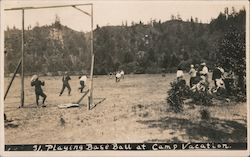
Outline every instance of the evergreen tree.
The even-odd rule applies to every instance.
[[[149,21],[148,24],[140,22],[132,22],[132,26],[128,26],[124,22],[124,26],[107,26],[101,27],[98,25],[94,32],[94,47],[95,59],[94,74],[101,74],[123,68],[132,73],[158,73],[163,67],[166,72],[176,72],[177,65],[181,63],[188,68],[190,63],[199,64],[201,60],[205,60],[209,66],[215,63],[216,56],[221,57],[217,53],[227,52],[230,47],[224,46],[218,41],[233,42],[238,39],[238,36],[235,37],[229,34],[231,30],[230,26],[236,29],[236,34],[240,34],[240,37],[244,37],[245,29],[245,25],[246,13],[244,8],[238,12],[233,11],[231,16],[228,12],[219,14],[217,18],[212,20],[210,24],[197,23],[198,19],[191,17],[191,22],[186,22],[179,20],[180,16],[175,17],[173,14],[170,21],[161,21],[151,20],[152,26]],[[60,18],[56,15],[54,24],[47,26],[40,26],[38,22],[33,29],[25,30],[25,35],[27,43],[25,48],[27,57],[25,61],[25,65],[31,68],[26,68],[27,72],[36,72],[41,70],[45,72],[70,70],[79,71],[90,69],[90,32],[86,33],[75,31],[60,23]],[[8,52],[5,63],[5,72],[9,74],[20,58],[21,40],[21,30],[9,28],[5,33],[5,46]],[[238,61],[229,61],[239,65]],[[225,31],[227,35],[233,37],[224,37]],[[238,55],[239,59],[245,56]],[[185,48],[185,51],[181,51],[181,48]],[[241,51],[235,47],[235,51]],[[67,67],[64,63],[70,64]],[[241,68],[245,69],[245,65]],[[240,38],[239,40],[246,40]],[[223,51],[216,51],[220,49]],[[236,38],[231,40],[230,38]],[[224,56],[221,56],[222,60]]]
[[[230,27],[230,29],[226,33],[222,41],[221,41],[219,49],[218,62],[222,64],[224,68],[228,71],[232,71],[239,77],[238,84],[238,85],[241,90],[241,91],[245,91],[244,82],[244,78],[246,75],[246,60],[245,37],[245,33],[246,32],[237,30],[235,27]]]

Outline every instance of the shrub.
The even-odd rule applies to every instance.
[[[177,113],[178,112],[184,111],[183,110],[183,99],[188,96],[189,92],[189,88],[186,84],[186,82],[185,80],[181,80],[179,81],[174,81],[170,83],[171,87],[169,91],[166,93],[168,93],[167,102],[169,103],[172,110]]]
[[[206,90],[204,91],[198,91],[192,92],[192,94],[190,96],[196,104],[201,105],[207,106],[212,105],[212,95]]]

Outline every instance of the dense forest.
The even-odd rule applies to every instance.
[[[190,64],[198,64],[203,61],[207,63],[209,68],[212,69],[215,63],[220,62],[226,65],[230,62],[230,66],[225,67],[226,69],[235,68],[232,64],[237,65],[239,62],[245,69],[245,26],[246,12],[244,8],[237,12],[232,7],[231,9],[225,8],[225,10],[219,14],[217,18],[213,19],[207,24],[202,23],[196,18],[190,17],[190,19],[185,21],[179,17],[171,16],[171,20],[167,21],[158,21],[154,20],[150,21],[146,24],[141,22],[136,23],[132,22],[129,26],[125,23],[120,26],[109,26],[99,27],[98,24],[94,32],[94,47],[95,59],[94,74],[106,74],[110,72],[123,69],[126,73],[152,73],[175,72],[179,65],[185,70],[189,69]],[[34,73],[59,75],[61,71],[69,71],[73,74],[77,74],[83,72],[89,72],[90,68],[90,33],[86,33],[75,31],[60,23],[60,18],[56,16],[55,21],[52,25],[40,26],[38,22],[34,28],[28,27],[25,31],[25,73],[30,75]],[[13,73],[21,56],[21,30],[14,28],[8,28],[5,32],[5,74]],[[235,45],[241,45],[240,49],[235,49]],[[235,61],[227,57],[232,57],[232,53],[235,57]]]

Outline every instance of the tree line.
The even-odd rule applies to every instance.
[[[141,21],[137,23],[133,22],[129,27],[127,23],[120,26],[109,26],[99,27],[98,24],[94,32],[94,47],[95,59],[94,74],[106,74],[118,70],[123,70],[127,73],[155,73],[176,72],[177,66],[181,66],[185,70],[189,69],[190,64],[198,64],[205,61],[211,69],[215,63],[220,62],[224,64],[226,69],[233,69],[244,74],[246,73],[240,69],[245,69],[245,26],[246,12],[244,8],[236,12],[233,7],[229,14],[229,9],[225,8],[224,12],[221,12],[217,17],[207,24],[199,22],[197,18],[184,21],[179,17],[173,17],[168,21],[153,20],[146,24],[142,23]],[[54,24],[43,26],[37,26],[25,30],[25,70],[26,74],[32,74],[36,73],[45,74],[47,73],[58,74],[58,71],[70,71],[74,74],[90,71],[90,33],[86,33],[75,31],[60,23],[60,18],[56,17]],[[5,32],[5,48],[6,52],[5,59],[5,73],[8,74],[13,72],[21,56],[21,30],[14,28],[8,28]]]

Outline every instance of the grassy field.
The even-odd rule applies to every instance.
[[[41,77],[45,82],[44,92],[48,95],[46,102],[47,108],[36,108],[34,90],[30,85],[30,77],[25,78],[25,107],[19,109],[20,97],[20,78],[15,80],[5,101],[5,112],[8,118],[12,120],[16,124],[5,127],[5,144],[64,143],[94,143],[101,142],[105,143],[122,142],[219,142],[246,142],[247,126],[247,107],[246,103],[220,102],[208,108],[212,117],[209,121],[202,120],[199,112],[202,106],[185,104],[183,113],[174,113],[169,110],[169,106],[166,101],[167,91],[170,87],[170,82],[175,79],[175,74],[167,74],[165,78],[160,75],[143,75],[126,75],[124,80],[116,83],[114,78],[111,79],[107,76],[97,76],[94,80],[94,95],[96,103],[102,97],[107,99],[89,111],[87,108],[87,97],[84,99],[79,108],[59,109],[56,105],[77,101],[81,96],[77,89],[80,85],[77,77],[75,75],[70,82],[72,90],[71,96],[67,96],[67,91],[59,98],[59,94],[62,84],[61,77]],[[10,78],[5,78],[5,89],[10,79]]]

